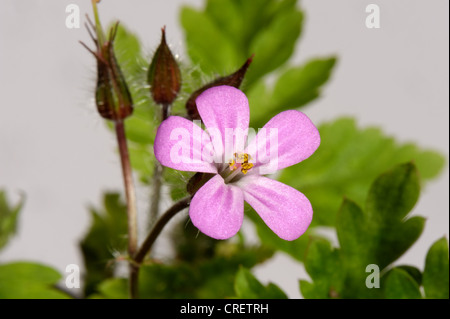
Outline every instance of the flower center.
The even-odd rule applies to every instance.
[[[248,163],[249,158],[250,158],[249,154],[245,153],[242,154],[234,153],[234,158],[230,161],[229,166],[231,170],[232,171],[237,170],[240,166],[242,174],[246,174],[253,166],[253,163]]]
[[[244,175],[253,167],[253,163],[249,163],[250,155],[246,153],[234,153],[233,159],[230,161],[228,166],[223,170],[221,174],[225,181],[225,183],[229,183],[230,182],[242,172]]]

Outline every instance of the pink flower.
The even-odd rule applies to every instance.
[[[176,116],[172,116],[162,122],[157,132],[154,145],[155,155],[162,165],[183,171],[211,173],[216,174],[194,194],[190,206],[189,214],[193,224],[204,234],[217,239],[227,239],[235,235],[242,225],[244,212],[244,200],[251,205],[271,230],[281,238],[287,240],[295,240],[306,231],[312,219],[313,212],[310,202],[302,193],[291,187],[261,175],[299,163],[313,154],[320,144],[320,136],[318,130],[307,116],[301,112],[292,110],[282,112],[272,118],[246,146],[241,137],[235,136],[232,149],[227,146],[231,129],[235,132],[241,130],[247,135],[249,120],[249,110],[247,97],[240,90],[229,86],[219,86],[206,90],[196,100],[198,111],[207,130],[206,132],[189,120]],[[269,162],[263,159],[269,148],[274,155]],[[275,133],[268,140],[267,135],[268,131]]]

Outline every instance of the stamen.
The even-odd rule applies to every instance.
[[[229,166],[230,170],[234,172],[236,170],[240,167],[240,169],[243,174],[247,174],[248,171],[253,167],[253,163],[249,163],[250,155],[246,153],[235,153],[233,154],[234,158],[229,162]],[[234,173],[229,176],[233,175],[233,177],[237,175],[238,174]],[[229,178],[226,179],[229,180]]]
[[[248,170],[250,170],[253,166],[253,164],[251,163],[245,163],[241,164],[241,170],[243,174],[247,174]]]

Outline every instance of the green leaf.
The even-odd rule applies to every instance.
[[[279,287],[272,283],[270,283],[266,286],[260,283],[252,274],[249,270],[243,267],[240,267],[236,275],[234,286],[237,298],[248,299],[287,299],[286,295]]]
[[[366,202],[366,210],[368,213],[368,218],[373,222],[378,224],[381,223],[385,224],[393,221],[402,219],[412,210],[418,199],[420,191],[420,186],[418,172],[414,164],[410,163],[398,166],[393,170],[383,174],[373,183],[369,192]]]
[[[56,289],[54,287],[61,278],[61,275],[55,270],[49,267],[35,263],[21,262],[14,262],[0,265],[0,299],[68,299],[69,296]]]
[[[321,137],[321,144],[318,150],[308,159],[296,165],[284,169],[280,175],[279,180],[299,190],[307,196],[311,203],[314,210],[313,225],[335,225],[336,214],[342,201],[343,196],[350,198],[360,205],[363,204],[372,182],[378,175],[397,164],[414,161],[420,173],[422,180],[426,182],[435,177],[441,172],[445,162],[443,156],[436,152],[422,149],[412,144],[399,144],[394,139],[383,134],[381,130],[376,128],[359,129],[354,120],[347,117],[319,126],[319,130]],[[430,169],[430,165],[434,165],[434,169]]]
[[[193,173],[190,172],[179,171],[166,167],[164,169],[164,179],[166,183],[170,188],[170,194],[173,201],[177,201],[189,195],[188,194],[186,186]]]
[[[303,298],[308,299],[324,299],[328,297],[323,297],[324,295],[326,296],[326,292],[324,293],[319,289],[317,288],[317,284],[309,282],[306,280],[299,280],[299,287]],[[326,291],[327,287],[325,287]]]
[[[423,275],[423,284],[426,298],[441,299],[449,299],[449,252],[447,239],[444,237],[434,243],[429,250],[426,257],[425,267]]]
[[[406,215],[411,211],[418,199],[420,190],[420,184],[417,169],[413,163],[406,163],[395,167],[395,168],[381,175],[375,181],[372,185],[366,201],[366,207],[368,231],[371,237],[369,249],[373,258],[375,259],[380,268],[383,268],[401,256],[419,237],[423,230],[425,221],[423,217],[416,216],[405,220]]]
[[[305,65],[288,69],[281,74],[276,81],[273,89],[269,90],[262,81],[250,88],[248,95],[252,119],[251,126],[256,128],[261,127],[271,118],[280,112],[289,109],[293,109],[301,107],[320,96],[322,87],[328,80],[335,65],[336,61],[335,57],[316,59],[309,60]]]
[[[124,278],[112,278],[106,280],[99,285],[98,290],[99,294],[91,295],[97,298],[116,299],[129,299],[128,289],[128,280]]]
[[[136,35],[121,24],[119,24],[114,44],[114,49],[119,63],[120,63],[122,70],[127,73],[129,77],[133,77],[141,73],[143,68],[147,68],[148,67],[146,59],[143,58],[141,45],[140,41]],[[110,30],[114,25],[114,24],[109,27]]]
[[[346,268],[347,278],[346,285],[362,294],[367,290],[363,285],[365,274],[362,270],[369,264],[376,264],[379,268],[383,269],[400,257],[419,237],[424,227],[425,218],[417,216],[407,219],[405,217],[413,207],[419,197],[419,180],[417,170],[412,162],[398,165],[394,169],[382,174],[373,182],[366,200],[366,208],[364,212],[356,203],[346,199],[339,210],[336,228],[341,249],[340,253]]]
[[[355,201],[345,198],[337,215],[336,229],[339,242],[339,249],[333,249],[327,241],[314,240],[308,249],[304,261],[306,270],[313,281],[300,286],[304,298],[327,298],[331,297],[348,298],[378,298],[385,297],[380,289],[366,287],[367,275],[366,270],[368,265],[375,264],[382,273],[418,239],[424,227],[424,218],[418,216],[406,218],[419,196],[419,184],[418,171],[413,163],[399,164],[392,169],[380,175],[372,184],[366,200],[367,205],[364,211]],[[405,296],[415,296],[415,290],[408,286],[420,287],[420,272],[417,268],[404,266],[397,269],[400,274],[395,273],[391,279],[387,278],[392,286],[384,291],[388,297],[401,298]],[[398,282],[401,287],[397,290],[392,287]],[[409,284],[409,277],[414,282]]]
[[[85,295],[87,296],[97,291],[96,286],[102,281],[113,276],[114,272],[114,264],[113,262],[117,255],[125,251],[126,247],[127,223],[126,205],[122,202],[118,193],[105,193],[103,200],[105,209],[99,210],[92,208],[90,210],[92,217],[92,224],[88,232],[80,243],[86,270],[85,279]]]
[[[271,17],[268,7],[273,6],[273,0],[258,0],[253,3],[246,1],[234,0],[230,1],[226,0],[209,0],[207,2],[205,12],[223,32],[231,42],[233,42],[237,48],[242,48],[243,51],[248,52],[249,45],[252,38],[270,21]]]
[[[331,246],[331,245],[327,240],[319,238],[313,238],[310,243],[304,261],[305,269],[313,281],[313,284],[306,281],[300,281],[300,289],[304,298],[311,299],[326,299],[339,297],[336,292],[341,290],[342,281],[341,278],[343,272],[341,266],[339,252]]]
[[[256,55],[251,69],[249,69],[247,77],[247,85],[250,85],[272,71],[283,65],[289,58],[293,54],[297,38],[300,36],[303,17],[303,12],[295,10],[290,11],[286,11],[274,17],[270,24],[263,29],[253,38],[249,50]]]
[[[417,268],[413,266],[407,265],[398,265],[400,266],[396,266],[395,268],[403,270],[407,272],[416,282],[420,287],[422,284],[422,275],[421,271]]]
[[[131,164],[134,169],[139,172],[139,178],[141,182],[145,184],[149,184],[153,173],[154,167],[154,157],[151,151],[148,146],[140,145],[136,143],[130,143],[129,148],[128,147]]]
[[[19,202],[15,206],[11,206],[7,199],[5,190],[0,190],[0,250],[5,247],[11,237],[16,233],[17,229],[17,225],[18,215],[22,208],[25,200],[24,196],[22,196]]]
[[[368,234],[369,225],[367,221],[365,212],[353,201],[345,198],[338,212],[336,229],[340,248],[339,253],[343,270],[342,275],[342,286],[347,288],[339,292],[341,298],[351,298],[355,296],[368,297],[374,292],[367,289],[365,282],[367,274],[365,270],[368,264],[377,263],[373,259],[371,253],[372,241],[375,239]]]
[[[361,208],[354,202],[345,198],[338,212],[336,229],[341,249],[341,254],[353,264],[358,264],[361,259],[365,260],[364,256],[367,256],[367,248],[370,242],[370,239],[367,232],[368,225],[365,219],[365,215]]]
[[[200,12],[188,7],[183,7],[180,16],[182,25],[186,33],[186,42],[188,53],[193,63],[199,65],[204,73],[211,74],[217,72],[225,73],[231,70],[244,61],[246,56],[238,51],[224,33],[207,14]]]
[[[387,299],[421,299],[421,295],[420,291],[419,286],[415,280],[404,270],[398,268],[394,268],[388,273],[385,281],[384,286],[385,295]]]
[[[284,64],[293,53],[297,39],[300,35],[303,19],[303,13],[296,7],[297,0],[256,0],[251,2],[235,0],[208,0],[205,10],[199,11],[189,7],[183,7],[180,15],[181,23],[184,29],[189,56],[194,64],[198,65],[208,75],[215,73],[228,73],[248,57],[255,53],[255,58],[246,80],[248,86],[250,86],[262,77]]]

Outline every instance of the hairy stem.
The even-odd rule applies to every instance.
[[[162,181],[163,171],[163,166],[156,160],[154,165],[154,169],[153,173],[152,182],[151,202],[150,209],[149,230],[153,225],[158,216],[159,212],[161,192]]]
[[[153,227],[153,228],[142,244],[135,256],[134,259],[135,264],[140,265],[143,261],[146,255],[150,252],[153,245],[155,241],[165,226],[170,220],[173,217],[179,212],[188,207],[191,200],[191,195],[182,199],[171,206],[159,219]]]
[[[130,298],[133,299],[138,299],[139,297],[138,284],[139,280],[139,266],[135,265],[134,263],[130,263],[129,268],[129,290]]]
[[[160,202],[161,192],[162,180],[164,168],[157,160],[155,162],[152,180],[152,187],[151,200],[149,226],[152,227],[154,222],[157,218],[159,213]],[[168,118],[170,114],[171,104],[165,104],[161,106],[161,122]]]
[[[171,108],[171,104],[164,104],[162,105],[161,106],[161,111],[162,117],[161,122],[168,118],[170,115]]]
[[[115,122],[115,127],[119,150],[122,168],[125,189],[127,205],[128,236],[128,253],[131,259],[133,258],[137,249],[137,220],[136,199],[135,190],[133,182],[132,173],[129,156],[125,133],[124,122],[120,120]],[[137,298],[137,280],[138,272],[134,265],[130,264],[130,298]]]

